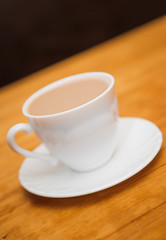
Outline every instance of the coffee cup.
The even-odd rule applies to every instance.
[[[27,118],[29,123],[21,123],[17,124],[10,129],[7,135],[7,140],[10,147],[18,153],[26,157],[34,158],[34,162],[36,158],[48,161],[55,166],[59,160],[68,167],[78,172],[90,171],[99,168],[111,159],[116,144],[118,121],[118,106],[117,99],[114,88],[114,78],[109,74],[101,72],[89,72],[75,75],[56,81],[46,86],[39,90],[27,99],[23,106],[22,111]],[[34,132],[39,139],[46,147],[48,151],[48,154],[44,153],[43,154],[32,151],[25,150],[18,145],[15,140],[15,134],[22,131],[28,134]]]

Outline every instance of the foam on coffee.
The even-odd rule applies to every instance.
[[[101,94],[108,88],[108,84],[101,80],[97,80],[94,79],[90,80],[81,80],[63,84],[61,85],[54,86],[53,89],[49,90],[43,94],[40,95],[33,100],[30,104],[27,110],[29,114],[38,116],[49,115],[58,113],[62,112],[75,108],[84,104],[90,101],[95,98]]]

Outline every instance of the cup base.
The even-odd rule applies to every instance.
[[[93,193],[113,186],[127,179],[137,173],[152,161],[160,149],[162,142],[162,134],[158,127],[149,121],[137,118],[120,118],[119,123],[119,131],[116,148],[110,160],[104,165],[96,170],[82,173],[71,170],[62,163],[58,163],[57,166],[53,166],[47,161],[38,159],[26,158],[21,167],[19,174],[19,179],[22,186],[30,192],[40,196],[56,198],[73,197]],[[37,148],[37,152],[45,154],[46,150],[42,144]]]

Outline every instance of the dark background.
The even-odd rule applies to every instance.
[[[10,0],[0,0],[0,52],[0,64],[1,68],[0,73],[0,87],[25,76],[47,66],[70,56],[111,38],[151,20],[163,15],[166,9],[166,0],[143,0],[88,0],[58,0]]]

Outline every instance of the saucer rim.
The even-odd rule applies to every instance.
[[[119,117],[119,119],[123,120],[127,119],[132,120],[139,120],[147,122],[152,125],[155,129],[155,130],[158,135],[158,140],[156,145],[154,149],[150,155],[144,163],[137,168],[133,170],[129,173],[123,177],[122,177],[115,181],[112,181],[112,183],[105,184],[104,186],[94,187],[91,191],[90,189],[85,191],[85,190],[80,191],[76,191],[75,193],[72,192],[65,195],[65,193],[59,193],[58,195],[58,191],[56,194],[42,194],[44,193],[39,191],[34,190],[33,192],[33,188],[30,188],[28,187],[22,182],[21,177],[21,170],[24,164],[29,158],[25,158],[19,170],[19,176],[18,176],[21,186],[29,192],[35,195],[42,196],[40,197],[55,198],[69,198],[82,196],[87,195],[101,191],[112,187],[123,182],[128,179],[135,175],[142,170],[155,158],[159,151],[162,145],[163,139],[162,133],[158,126],[156,125],[152,122],[148,120],[142,118],[134,117]],[[40,144],[32,151],[35,151],[43,145],[45,144]],[[85,174],[83,173],[81,172],[80,174]],[[89,173],[87,172],[84,173],[87,174]],[[98,170],[93,170],[96,171]]]

